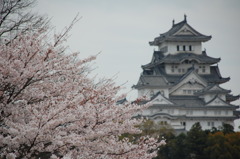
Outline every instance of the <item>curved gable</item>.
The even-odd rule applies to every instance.
[[[186,35],[198,36],[199,34],[194,30],[186,24],[174,34],[173,35],[173,36]]]
[[[197,84],[197,85],[201,85],[202,87],[202,88],[207,86],[207,82],[202,78],[194,71],[191,71],[191,72],[185,75],[180,81],[180,82],[173,87],[171,88],[169,93],[171,94],[175,92],[181,88],[182,87],[184,87],[184,85],[189,84],[193,85],[193,86]]]
[[[229,106],[231,105],[227,103],[217,96],[215,97],[210,101],[205,105],[207,106]]]
[[[173,103],[159,93],[151,102],[153,103],[151,104],[160,104],[163,105],[161,104],[168,105],[173,105]]]

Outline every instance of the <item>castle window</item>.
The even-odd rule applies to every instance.
[[[186,126],[186,122],[181,122],[181,125]]]
[[[207,111],[205,109],[204,114],[205,115],[207,115]]]
[[[214,122],[208,122],[208,126],[211,127],[209,126],[214,127],[215,123],[214,125]]]
[[[187,110],[187,115],[193,115],[193,111],[191,110]]]
[[[202,65],[203,66],[199,66],[199,70],[200,68],[203,74],[204,73],[206,72],[206,66]]]
[[[197,90],[193,90],[193,94],[197,93]]]
[[[186,46],[184,44],[183,46],[183,51],[187,50],[186,49]]]
[[[179,45],[177,45],[177,51],[179,51]]]
[[[189,51],[192,51],[192,47],[193,46],[189,45]]]
[[[202,66],[202,72],[204,73],[206,71],[205,66]]]
[[[171,71],[174,72],[174,65],[171,66]]]
[[[189,64],[191,62],[188,60],[186,60],[182,63]]]
[[[215,123],[212,121],[211,123],[209,120],[208,125],[209,126],[214,127]]]
[[[185,71],[185,69],[181,68],[179,68],[178,71],[180,74],[181,72],[184,73]]]
[[[176,69],[179,67],[177,65],[173,65],[172,64],[171,69],[172,74],[175,70]]]
[[[228,115],[228,111],[226,109],[225,114],[226,115]]]
[[[212,123],[208,122],[208,126],[211,126],[211,124]]]
[[[221,115],[221,111],[218,110],[213,113],[216,115]]]
[[[162,121],[161,120],[160,125],[167,125],[167,121]]]

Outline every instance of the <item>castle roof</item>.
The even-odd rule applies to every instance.
[[[179,42],[177,41],[184,42],[182,41],[189,42],[205,42],[211,39],[211,36],[207,36],[203,34],[200,33],[190,26],[187,22],[186,16],[185,15],[185,19],[182,21],[176,24],[173,24],[171,29],[168,31],[162,34],[160,34],[160,36],[155,38],[154,41],[149,42],[150,45],[153,46],[157,46],[164,42]]]
[[[196,96],[170,96],[170,101],[174,101],[173,102],[184,107],[203,107],[201,106],[205,105],[204,101]]]
[[[201,91],[201,92],[196,93],[197,95],[212,94],[218,94],[222,93],[223,94],[227,94],[231,92],[230,90],[225,90],[227,89],[222,88],[218,85],[214,85],[214,84],[208,86],[202,90]]]
[[[167,74],[162,66],[159,66],[155,67],[150,70],[144,70],[140,77],[138,82],[137,85],[132,86],[135,88],[143,88],[148,87],[146,88],[155,87],[161,87],[165,88],[170,87],[177,84],[178,83],[184,78],[182,77],[187,75],[188,73],[181,75],[173,75]],[[229,77],[225,78],[222,77],[219,71],[219,70],[218,66],[211,66],[210,69],[211,74],[204,75],[198,74],[199,76],[205,80],[206,80],[207,83],[212,84],[221,84],[226,82],[230,80],[230,78]],[[191,72],[193,68],[192,68],[187,72]],[[154,75],[153,73],[154,70]]]
[[[169,96],[169,99],[167,99],[171,102],[176,104],[169,106],[171,105],[166,105],[167,108],[173,108],[173,107],[193,109],[193,108],[198,109],[216,109],[220,108],[229,109],[234,109],[238,108],[238,106],[232,105],[223,101],[226,104],[224,105],[213,105],[209,106],[208,104],[215,100],[218,96],[215,97],[210,101],[206,103],[203,99],[198,97],[199,96],[185,96],[178,95],[174,96]],[[154,105],[150,107],[158,107],[161,105]],[[164,107],[164,105],[161,106]]]
[[[148,87],[159,87],[163,88],[166,87],[164,88],[168,87],[168,82],[164,76],[148,75],[141,75],[137,84],[137,85],[132,86],[135,88]]]
[[[152,61],[148,64],[142,66],[142,68],[150,68],[163,63],[170,64],[179,64],[185,61],[186,60],[190,60],[188,61],[194,60],[198,62],[200,64],[214,64],[220,61],[222,59],[218,58],[215,58],[208,56],[205,54],[200,54],[200,55],[192,53],[183,53],[173,54],[169,54],[165,56],[160,52],[155,51],[153,55],[154,56]]]
[[[227,102],[231,102],[239,99],[240,97],[240,95],[237,95],[235,96],[231,94],[227,94],[226,96],[226,100]]]
[[[168,31],[155,38],[153,41],[149,42],[150,45],[158,46],[158,51],[154,51],[151,61],[147,64],[142,66],[143,71],[139,79],[137,84],[132,87],[135,88],[139,91],[139,95],[146,95],[152,99],[141,101],[141,105],[151,101],[151,106],[147,108],[147,111],[138,115],[152,119],[161,121],[167,119],[171,121],[170,123],[177,129],[188,128],[188,124],[194,122],[201,120],[209,121],[218,120],[222,122],[229,121],[239,118],[240,112],[236,110],[240,106],[233,105],[229,102],[239,99],[240,95],[234,96],[230,94],[231,90],[224,89],[219,85],[230,80],[230,77],[225,78],[221,76],[217,63],[222,59],[208,56],[205,50],[201,52],[202,48],[202,42],[205,42],[211,39],[211,36],[207,36],[198,32],[188,24],[185,16],[184,20],[176,24],[173,23],[172,28]],[[178,122],[173,122],[170,120],[175,120]],[[204,127],[209,129],[209,125]]]
[[[230,77],[225,77],[227,78],[222,77],[220,73],[219,68],[218,66],[211,66],[210,69],[211,74],[203,75],[199,75],[204,78],[210,83],[221,84],[229,81],[230,79]]]

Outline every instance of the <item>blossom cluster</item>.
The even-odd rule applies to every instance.
[[[0,142],[0,153],[2,157],[13,158],[26,158],[39,157],[50,154],[51,158],[151,158],[155,156],[158,146],[165,143],[163,141],[159,143],[155,139],[147,137],[143,137],[136,143],[132,143],[126,139],[120,140],[119,135],[126,133],[140,133],[141,131],[136,125],[140,124],[143,120],[131,118],[135,113],[144,109],[150,105],[140,105],[129,102],[118,104],[116,103],[124,96],[117,96],[120,87],[116,86],[111,79],[103,79],[98,82],[94,79],[88,76],[89,72],[88,63],[95,59],[96,55],[82,60],[78,60],[78,53],[64,54],[65,49],[62,42],[64,41],[63,36],[55,36],[55,38],[51,43],[46,34],[41,32],[35,32],[20,35],[8,44],[0,44]]]

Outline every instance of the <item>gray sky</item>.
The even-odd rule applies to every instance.
[[[141,66],[150,62],[153,53],[154,47],[149,46],[148,42],[151,41],[161,33],[168,31],[172,25],[172,20],[175,19],[175,23],[182,21],[185,13],[189,24],[198,31],[206,35],[212,35],[212,39],[203,44],[203,49],[206,48],[208,55],[217,58],[221,58],[219,65],[221,73],[223,77],[231,77],[231,80],[227,83],[220,86],[231,90],[234,95],[240,94],[240,85],[239,87],[240,76],[239,71],[240,67],[240,0],[234,0],[180,0],[114,0],[39,0],[38,4],[34,10],[41,14],[45,14],[52,18],[51,22],[56,28],[57,32],[61,31],[66,25],[67,27],[78,12],[82,18],[74,27],[71,32],[71,36],[67,43],[70,47],[69,51],[75,52],[80,51],[81,58],[101,52],[96,61],[94,67],[98,68],[93,72],[100,77],[106,77],[110,78],[117,74],[116,84],[120,85],[126,83],[124,92],[130,92],[128,95],[130,99],[135,97],[136,91],[130,91],[132,85],[137,83],[141,71]],[[240,104],[238,100],[235,104]]]

